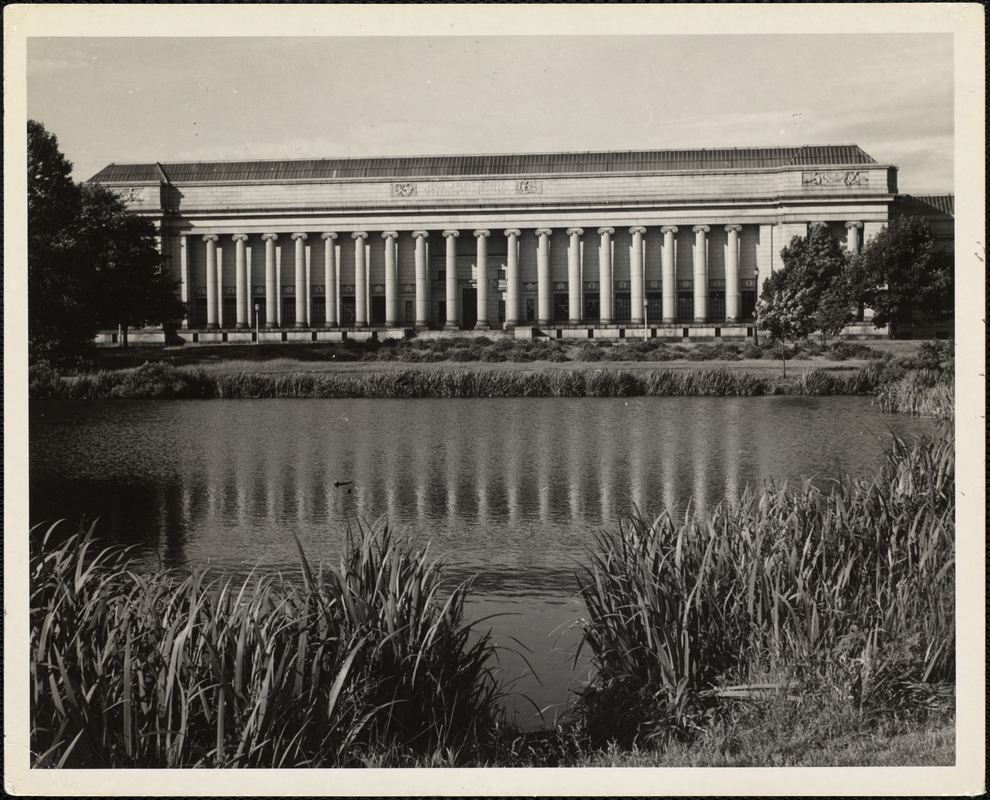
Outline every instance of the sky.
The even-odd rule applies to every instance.
[[[879,162],[898,166],[901,193],[953,191],[953,40],[951,34],[851,34],[317,37],[28,38],[27,54],[27,114],[57,135],[62,151],[75,164],[74,179],[85,181],[110,162],[266,159],[471,153],[742,147],[856,143]]]

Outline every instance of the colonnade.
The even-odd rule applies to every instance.
[[[582,227],[566,227],[568,308],[568,324],[577,325],[585,321],[581,304],[583,280],[590,278],[599,293],[599,326],[616,323],[613,245],[614,226],[597,227],[598,255],[590,276],[582,267],[581,247],[585,231]],[[339,327],[337,300],[337,240],[352,239],[353,245],[342,247],[342,258],[353,258],[355,314],[353,325],[359,328],[369,326],[368,300],[369,268],[365,244],[371,234],[363,229],[347,234],[329,231],[321,233],[323,257],[324,327]],[[709,320],[708,224],[692,225],[693,243],[692,269],[693,321],[700,324]],[[632,226],[628,285],[631,313],[629,326],[642,326],[645,320],[647,265],[644,250],[645,226]],[[508,328],[522,324],[520,257],[520,228],[508,228],[501,232],[506,239],[505,323]],[[663,239],[660,260],[662,324],[677,323],[676,237],[678,226],[659,226]],[[737,323],[741,321],[740,248],[741,224],[728,224],[725,271],[725,323]],[[311,327],[311,270],[305,246],[310,234],[301,231],[289,234],[295,250],[295,327]],[[536,228],[537,325],[544,326],[554,321],[550,264],[550,244],[553,228]],[[477,329],[490,329],[488,241],[493,234],[490,229],[470,229],[476,263]],[[384,242],[385,326],[399,327],[399,286],[396,247],[400,232],[390,229],[379,233]],[[429,326],[430,283],[427,254],[428,230],[410,231],[415,243],[415,328]],[[458,242],[463,231],[444,228],[446,329],[458,328]],[[235,244],[236,328],[251,326],[251,296],[246,255],[247,233],[235,233],[231,238]],[[280,233],[262,233],[265,249],[265,279],[266,327],[278,327],[280,295],[277,273],[278,254],[276,246]],[[219,328],[218,306],[222,289],[219,275],[217,247],[219,234],[203,235],[206,251],[206,328]],[[847,248],[858,252],[861,222],[847,222]],[[186,247],[182,242],[183,299],[188,299]]]

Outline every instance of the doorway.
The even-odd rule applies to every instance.
[[[477,322],[477,289],[466,287],[462,289],[462,319],[461,330],[470,330],[474,328]]]

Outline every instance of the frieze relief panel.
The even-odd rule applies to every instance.
[[[430,182],[417,183],[413,182],[391,183],[390,188],[390,195],[395,198],[432,197],[436,198],[449,197],[477,197],[500,196],[535,195],[543,193],[543,181],[528,179],[526,180],[485,180]]]
[[[859,171],[816,171],[802,173],[802,185],[809,186],[865,186],[869,184],[869,175]]]

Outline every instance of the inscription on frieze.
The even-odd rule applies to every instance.
[[[802,173],[802,184],[808,186],[864,186],[869,184],[869,176],[859,171],[817,171]]]
[[[424,197],[474,197],[534,195],[543,193],[543,181],[528,179],[515,181],[505,180],[484,180],[413,183],[409,182],[390,184],[390,193],[392,197],[401,198]]]

